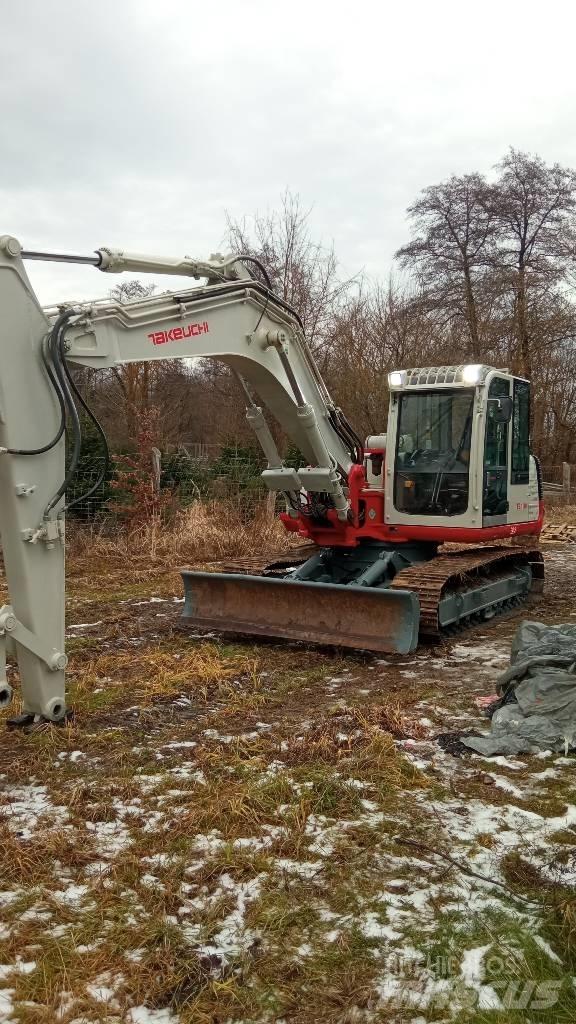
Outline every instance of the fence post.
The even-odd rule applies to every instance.
[[[266,497],[266,515],[268,519],[273,520],[275,516],[277,493],[274,491],[269,491]]]
[[[563,462],[562,467],[563,472],[562,475],[563,493],[565,500],[569,503],[571,495],[571,466],[568,462]]]
[[[161,453],[159,449],[155,447],[151,447],[151,463],[154,492],[158,494],[160,492],[161,470]]]

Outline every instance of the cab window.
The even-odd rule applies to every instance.
[[[514,380],[514,399],[512,425],[512,464],[511,483],[516,484],[528,483],[529,479],[530,449],[529,428],[530,414],[530,387],[527,381]]]
[[[485,462],[487,467],[498,469],[507,467],[508,422],[498,422],[495,415],[498,404],[488,401],[485,448]],[[507,379],[497,377],[492,380],[489,390],[489,399],[497,399],[509,396],[509,384]]]
[[[508,448],[509,426],[508,422],[498,420],[497,413],[500,399],[510,397],[509,381],[500,377],[494,377],[490,384],[488,396],[485,442],[483,501],[483,518],[505,516],[509,509],[508,498]]]

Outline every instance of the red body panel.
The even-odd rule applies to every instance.
[[[444,542],[467,543],[473,544],[485,541],[501,540],[515,536],[538,536],[543,528],[544,506],[540,501],[538,519],[533,521],[489,527],[451,527],[448,521],[443,526],[427,526],[421,522],[413,524],[385,524],[384,519],[384,495],[382,490],[367,488],[364,470],[361,465],[354,465],[350,471],[348,479],[351,513],[348,521],[343,522],[338,519],[335,511],[328,511],[326,517],[330,525],[322,525],[301,514],[298,518],[293,518],[284,512],[280,517],[287,529],[323,547],[356,547],[364,538],[398,544],[415,540],[440,544]]]

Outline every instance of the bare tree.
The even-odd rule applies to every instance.
[[[195,432],[197,417],[197,405],[191,395],[194,378],[193,368],[183,359],[163,359],[130,363],[105,370],[94,371],[90,368],[79,367],[75,368],[75,377],[103,423],[113,446],[123,448],[132,445],[144,420],[153,424],[158,433],[156,443],[179,443],[184,436],[191,437]],[[122,303],[146,298],[154,293],[156,287],[134,280],[119,283],[110,293],[111,298]],[[156,408],[159,414],[152,416],[147,415]]]
[[[488,201],[490,193],[485,179],[480,174],[471,174],[461,177],[453,176],[445,182],[424,189],[420,197],[408,210],[415,234],[412,240],[395,254],[403,265],[419,274],[428,311],[434,313],[443,325],[455,318],[461,319],[466,326],[469,336],[471,357],[480,360],[482,347],[481,330],[477,293],[479,280],[489,263],[489,254],[494,240],[495,216]]]
[[[531,376],[534,335],[531,331],[531,298],[540,303],[540,296],[549,294],[550,288],[558,287],[566,280],[573,258],[576,229],[575,217],[576,203],[576,172],[556,164],[548,165],[539,157],[512,149],[497,166],[499,178],[491,189],[489,206],[495,221],[497,233],[496,264],[502,275],[508,277],[513,297],[515,333],[517,342],[516,366],[526,376]]]
[[[299,196],[286,191],[282,197],[279,210],[264,215],[257,213],[248,220],[236,221],[227,216],[227,241],[233,251],[257,256],[268,270],[275,291],[298,312],[303,322],[308,343],[316,356],[320,356],[336,312],[348,293],[352,282],[340,279],[337,261],[333,246],[325,246],[311,237],[309,221],[311,211],[303,208]]]
[[[298,197],[286,192],[277,211],[241,221],[228,220],[228,243],[235,252],[256,256],[266,265],[276,291],[301,314],[308,339],[333,396],[360,432],[373,433],[384,428],[388,398],[387,375],[391,369],[475,360],[513,369],[532,378],[533,435],[537,451],[549,463],[576,458],[576,312],[570,288],[576,276],[576,173],[512,149],[500,164],[493,185],[477,173],[454,178],[426,189],[409,209],[413,238],[396,254],[410,277],[382,282],[341,277],[334,249],[314,240],[309,225],[310,211],[303,208]],[[223,444],[233,439],[250,444],[252,436],[245,422],[243,397],[231,372],[216,361],[161,360],[93,374],[81,366],[75,371],[116,445],[123,446],[136,436],[139,421],[155,406],[160,410],[158,442],[178,444],[185,439]],[[138,281],[121,284],[111,295],[121,301],[147,297],[153,291]],[[271,426],[281,449],[288,441],[275,421]]]
[[[122,397],[129,437],[135,438],[138,428],[139,417],[150,407],[150,388],[151,376],[156,372],[151,363],[145,362],[136,362],[112,368],[111,373],[120,391]],[[151,296],[155,290],[155,285],[146,285],[138,280],[131,280],[121,282],[110,290],[110,298],[122,304]]]
[[[426,315],[422,315],[421,298],[418,287],[401,287],[391,278],[385,283],[364,281],[357,294],[351,295],[335,317],[327,349],[331,355],[324,371],[332,393],[356,427],[364,434],[379,432],[386,428],[388,393],[387,373],[391,370],[410,365],[424,365],[431,359],[440,358],[440,350],[444,340]]]

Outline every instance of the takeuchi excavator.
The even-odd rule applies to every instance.
[[[544,518],[538,465],[529,448],[530,383],[501,369],[479,364],[393,370],[389,375],[388,431],[361,440],[332,399],[309,351],[299,313],[275,293],[265,267],[253,255],[217,255],[205,260],[138,255],[104,247],[85,257],[25,250],[13,236],[0,237],[0,531],[10,604],[0,608],[0,704],[9,705],[13,691],[6,677],[6,654],[17,656],[23,711],[10,720],[12,727],[65,719],[64,513],[82,498],[66,499],[82,447],[81,412],[92,419],[106,452],[104,431],[74,381],[71,364],[106,369],[136,361],[205,358],[219,359],[235,374],[246,401],[246,417],[268,461],[262,475],[266,487],[283,496],[285,528],[309,544],[257,572],[184,572],[184,618],[195,627],[386,652],[411,653],[421,637],[434,638],[469,623],[488,619],[525,601],[530,591],[542,587],[543,561],[536,541]],[[107,273],[131,272],[191,276],[196,285],[124,303],[109,299],[41,308],[27,276],[25,260],[47,260],[86,265]],[[285,465],[264,415],[264,405],[303,456],[300,468]]]

